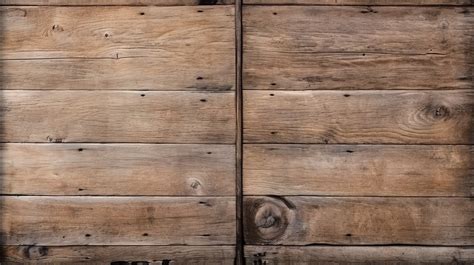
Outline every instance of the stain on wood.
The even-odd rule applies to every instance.
[[[388,143],[407,144],[472,144],[474,140],[472,130],[474,93],[470,90],[450,91],[334,91],[244,91],[244,140],[248,143],[305,143],[384,144]]]
[[[474,224],[472,217],[474,213],[474,206],[469,198],[402,198],[360,197],[356,198],[340,197],[277,196],[269,197],[260,197],[246,196],[244,200],[245,204],[244,219],[246,244],[295,245],[305,246],[314,244],[353,245],[376,245],[399,244],[426,245],[473,245]]]
[[[425,145],[418,146],[390,145],[339,145],[263,144],[246,144],[244,150],[244,193],[248,195],[313,195],[356,196],[464,196],[468,197],[473,195],[474,179],[472,168],[472,159],[474,155],[474,148],[470,146],[457,145],[453,146]]]
[[[183,144],[173,145],[125,144],[6,144],[1,147],[0,158],[3,163],[1,194],[47,195],[149,195],[190,196],[233,196],[235,192],[235,151],[233,145],[189,145]]]

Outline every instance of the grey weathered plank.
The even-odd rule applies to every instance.
[[[342,265],[383,264],[387,265],[406,264],[413,265],[418,264],[433,265],[464,264],[469,264],[474,261],[474,249],[467,247],[406,247],[402,246],[380,247],[370,247],[348,246],[344,247],[330,246],[312,246],[300,247],[278,246],[246,246],[245,249],[246,258],[250,264],[299,264],[303,265],[316,264],[338,264]]]
[[[2,214],[2,222],[1,227],[3,238],[2,243],[8,245],[172,245],[231,245],[235,243],[235,197],[198,198],[184,197],[116,197],[62,196],[58,197],[40,196],[2,196],[0,205]]]
[[[216,4],[220,5],[225,4],[233,4],[234,0],[168,0],[0,0],[0,5],[43,5],[52,6],[56,5],[65,6],[73,6],[77,5],[82,6],[90,6],[88,5],[97,6],[117,5],[134,6],[164,6],[187,5],[209,5]]]
[[[233,264],[235,255],[235,247],[231,246],[65,246],[2,246],[4,256],[0,258],[3,264],[98,264],[125,264],[120,262],[149,262],[141,264],[198,264],[229,265]]]
[[[436,144],[474,144],[473,124],[474,94],[471,90],[459,90],[457,91],[328,91],[244,91],[244,140],[248,143],[373,143]]]
[[[138,142],[145,143],[149,142],[172,143],[234,143],[235,119],[234,93],[172,92],[66,91],[2,91],[2,107],[0,111],[0,120],[3,126],[0,137],[5,142]]]
[[[271,89],[292,90],[323,89],[472,89],[474,72],[473,38],[474,34],[474,16],[470,15],[474,11],[473,7],[453,8],[427,7],[423,8],[401,7],[329,7],[307,6],[249,6],[244,9],[244,57],[244,89]]]
[[[258,145],[246,144],[244,150],[244,194],[249,195],[316,195],[359,196],[472,196],[474,189],[474,172],[471,167],[474,156],[474,148],[470,146],[433,146],[425,145],[419,146],[379,145]]]
[[[138,90],[231,90],[234,86],[234,14],[233,7],[191,7],[60,7],[6,7],[0,8],[3,19],[1,34],[3,40],[0,49],[2,62],[1,89],[89,89]]]
[[[336,5],[407,5],[412,6],[435,5],[472,5],[472,0],[243,0],[244,4],[274,5]]]
[[[244,223],[246,244],[298,245],[319,244],[358,245],[411,244],[420,245],[474,245],[474,222],[472,218],[474,211],[474,205],[470,198],[400,198],[366,197],[351,198],[345,197],[324,197],[291,196],[287,197],[245,197]]]
[[[112,144],[5,144],[0,147],[0,160],[2,161],[0,190],[2,194],[51,195],[133,195],[208,196],[231,196],[235,194],[235,148],[231,145],[184,145]]]

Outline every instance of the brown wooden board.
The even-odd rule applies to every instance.
[[[234,142],[235,124],[234,93],[182,92],[152,92],[58,91],[3,91],[1,100],[3,104],[0,110],[0,120],[3,126],[0,137],[3,142],[121,142],[148,143],[152,142],[169,143],[226,143],[230,144]]]
[[[130,6],[147,6],[148,9],[150,5],[151,6],[164,6],[187,5],[212,5],[216,4],[220,5],[224,4],[228,5],[234,3],[234,0],[0,0],[0,5],[43,5],[52,6],[56,5],[63,6],[106,6],[111,5],[115,6],[119,5]]]
[[[115,265],[126,264],[138,264],[163,265],[168,264],[179,265],[194,264],[205,265],[209,264],[216,265],[232,265],[235,257],[234,246],[70,246],[64,247],[58,246],[3,246],[3,257],[0,257],[1,264],[94,264],[100,265],[107,264]]]
[[[112,144],[4,144],[0,150],[0,160],[2,161],[0,190],[4,194],[49,195],[150,195],[191,196],[231,196],[235,194],[235,148],[231,145],[186,145]]]
[[[322,197],[291,196],[287,197],[244,197],[245,206],[244,214],[245,240],[247,244],[298,245],[302,246],[316,244],[353,245],[376,245],[399,244],[430,245],[474,245],[474,222],[472,218],[474,211],[474,205],[470,198],[399,198],[365,197],[354,198],[342,197]]]
[[[293,247],[285,246],[246,246],[245,249],[246,258],[249,264],[265,264],[269,265],[278,264],[299,264],[303,265],[318,264],[358,265],[373,264],[396,265],[402,264],[415,265],[423,264],[430,265],[468,264],[474,260],[474,248],[448,247],[407,247],[403,246],[381,247],[362,247],[356,246],[352,247],[322,246]]]
[[[352,91],[244,91],[244,140],[248,143],[366,143],[370,144],[383,143],[424,144],[470,144],[474,142],[473,126],[474,92],[470,90],[458,91]]]
[[[453,8],[427,7],[423,8],[401,7],[329,7],[307,6],[247,6],[244,10],[244,89],[277,89],[281,90],[336,89],[473,89],[474,57],[473,53],[474,16],[470,15],[474,11],[472,7]]]
[[[405,5],[412,6],[435,5],[471,5],[473,4],[472,0],[243,0],[244,4],[274,5],[370,5],[368,6],[377,5]],[[14,1],[16,0],[9,0]]]
[[[314,195],[357,196],[472,196],[474,185],[474,173],[472,169],[474,154],[474,147],[458,145],[454,146],[437,146],[423,145],[419,146],[387,145],[277,145],[260,145],[246,144],[244,150],[244,195]]]
[[[178,197],[137,197],[63,196],[59,197],[39,196],[3,196],[1,202],[3,244],[10,245],[157,245],[231,245],[235,243],[235,197],[206,198]]]
[[[156,90],[201,90],[222,91],[234,89],[234,15],[233,7],[191,7],[61,7],[6,7],[0,8],[2,19],[1,71],[2,89],[43,89]]]

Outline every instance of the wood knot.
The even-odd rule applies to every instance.
[[[24,255],[29,259],[35,260],[48,255],[48,247],[44,246],[29,246],[24,249]]]
[[[59,25],[53,25],[52,27],[52,31],[55,31],[60,32],[64,31],[64,28]]]
[[[440,118],[445,117],[449,115],[449,109],[447,107],[443,106],[439,106],[435,108],[434,112],[434,116],[438,118]]]
[[[246,240],[253,243],[270,243],[282,237],[287,229],[291,215],[290,210],[285,203],[273,198],[261,198],[263,199],[250,200],[245,207],[246,236]]]

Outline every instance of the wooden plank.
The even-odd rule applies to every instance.
[[[474,144],[473,124],[474,94],[471,90],[459,90],[457,91],[416,91],[411,92],[407,91],[244,91],[244,140],[248,143],[368,143],[374,144],[383,143],[424,144]]]
[[[28,6],[40,5],[55,6],[53,5],[68,6],[73,6],[77,5],[82,6],[107,6],[111,5],[115,6],[119,5],[134,6],[164,6],[187,5],[226,5],[235,3],[233,0],[0,0],[0,5],[30,5]]]
[[[0,113],[0,120],[4,128],[0,133],[2,141],[7,142],[149,142],[172,143],[233,143],[235,131],[235,106],[233,93],[173,92],[67,91],[3,91],[2,98],[3,103]]]
[[[102,89],[125,90],[232,90],[234,86],[234,34],[233,7],[215,7],[104,7],[4,7],[0,9],[3,18],[1,51],[2,55],[2,89]]]
[[[349,196],[472,196],[474,189],[474,172],[472,168],[472,161],[474,157],[474,146],[436,146],[358,145],[253,145],[247,144],[244,150],[244,194],[249,195],[326,195]]]
[[[6,264],[97,264],[110,264],[114,265],[133,264],[196,264],[231,265],[234,261],[235,254],[233,246],[70,246],[66,247],[42,246],[3,246],[3,261]]]
[[[250,264],[299,264],[303,265],[316,264],[335,264],[346,265],[378,264],[393,265],[398,264],[417,265],[421,264],[430,265],[469,264],[474,261],[474,249],[465,247],[406,247],[402,246],[386,247],[358,247],[314,246],[300,247],[278,246],[246,246],[245,249],[246,258]]]
[[[362,245],[410,244],[423,245],[474,245],[474,222],[472,218],[474,211],[474,205],[470,198],[399,198],[365,197],[352,198],[344,197],[291,197],[246,197],[244,212],[246,243],[251,244],[305,245],[316,244]]]
[[[3,164],[2,168],[0,189],[2,194],[47,195],[130,195],[231,196],[235,194],[235,148],[231,145],[181,145],[103,144],[6,144],[0,147],[0,159]]]
[[[235,197],[196,198],[188,197],[102,197],[74,196],[70,197],[26,196],[3,196],[1,200],[3,244],[10,245],[160,245],[208,245],[235,244]]]
[[[472,0],[243,0],[245,4],[273,5],[335,5],[406,5],[411,6],[434,5],[472,5]]]
[[[474,63],[473,48],[474,16],[470,15],[474,11],[473,7],[453,8],[428,7],[424,8],[398,7],[329,7],[307,6],[249,6],[244,9],[245,50],[244,71],[245,89],[279,89],[283,90],[334,89],[473,89]]]

